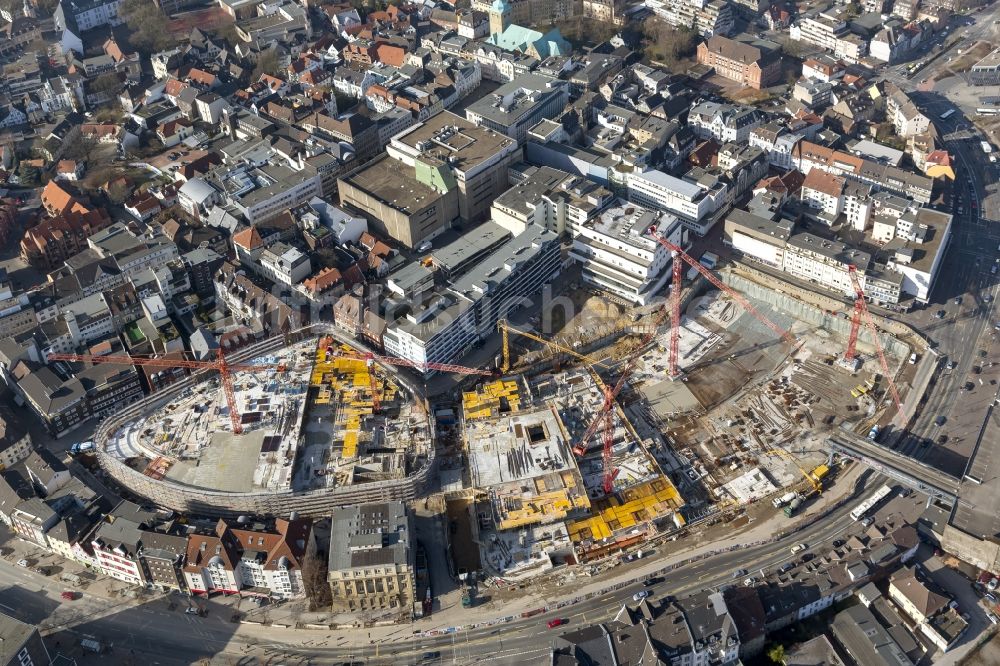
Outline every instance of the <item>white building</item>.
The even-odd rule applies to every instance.
[[[296,248],[279,242],[263,250],[259,262],[262,273],[273,281],[288,286],[292,286],[299,283],[311,274],[312,269],[309,257]]]
[[[628,198],[633,201],[649,208],[671,212],[678,216],[683,224],[700,235],[705,235],[715,221],[713,214],[726,204],[728,185],[716,179],[704,182],[698,181],[694,182],[669,175],[660,171],[653,170],[642,173],[630,173],[627,182]]]
[[[645,305],[661,294],[670,277],[671,254],[651,237],[651,231],[682,247],[688,233],[675,216],[659,211],[648,210],[636,204],[619,199],[603,210],[599,216],[572,226],[573,243],[570,255],[582,265],[582,279],[633,303]]]
[[[808,206],[823,213],[825,218],[832,224],[841,211],[841,196],[844,190],[846,178],[814,169],[809,172],[802,186],[800,198]]]
[[[747,142],[752,130],[764,122],[764,116],[757,108],[731,105],[712,102],[703,102],[691,108],[688,119],[688,124],[692,131],[701,138],[713,137],[721,143],[735,142],[742,143]]]

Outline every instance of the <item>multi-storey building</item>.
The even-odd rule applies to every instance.
[[[791,39],[814,45],[832,52],[837,57],[851,63],[857,63],[867,52],[867,42],[850,32],[845,10],[831,8],[817,12],[811,12],[803,15],[788,29]]]
[[[781,59],[777,53],[720,35],[714,35],[697,46],[697,58],[699,63],[713,67],[716,73],[724,78],[735,81],[751,88],[759,89],[769,87],[778,81],[781,75]]]
[[[434,253],[448,256],[452,264],[466,266],[466,270],[453,278],[446,289],[431,294],[421,303],[410,308],[406,315],[389,322],[383,337],[384,347],[389,354],[409,359],[420,366],[428,362],[446,363],[453,362],[475,347],[495,330],[497,320],[505,317],[557,276],[562,266],[558,234],[533,223],[522,232],[484,256],[479,242],[454,244]],[[482,257],[473,267],[462,257],[470,254]]]
[[[629,199],[649,208],[667,211],[676,215],[687,228],[703,236],[716,221],[714,213],[724,207],[728,199],[728,185],[715,177],[708,175],[695,181],[674,177],[660,171],[653,170],[640,173],[631,173],[627,181],[627,189]]]
[[[416,549],[413,543],[413,521],[403,502],[386,503],[358,505],[335,510],[332,517],[328,571],[328,580],[332,594],[334,610],[365,612],[384,610],[395,610],[405,617],[410,617],[416,596],[415,581],[415,561]]]
[[[687,28],[693,30],[703,37],[707,38],[717,35],[729,35],[735,30],[736,13],[730,3],[722,0],[646,0],[646,5],[659,17],[675,28]]]
[[[653,234],[662,237],[679,246],[683,246],[687,231],[675,216],[659,211],[648,210],[636,204],[616,199],[595,218],[571,225],[573,244],[570,255],[582,265],[582,279],[630,302],[644,305],[660,295],[670,276],[671,254],[653,238]]]
[[[734,142],[743,143],[747,141],[752,130],[763,123],[765,119],[764,115],[757,109],[752,107],[743,107],[712,102],[703,102],[691,108],[687,122],[695,134],[702,138],[712,137],[722,143]]]
[[[389,156],[415,170],[419,179],[421,172],[435,173],[444,180],[441,186],[458,190],[459,215],[465,222],[476,222],[485,217],[493,200],[508,188],[507,171],[509,166],[522,157],[517,141],[503,133],[477,125],[455,114],[445,111],[393,137],[387,148]]]
[[[529,73],[520,75],[509,83],[502,85],[493,94],[488,95],[469,105],[466,109],[466,118],[475,124],[487,127],[503,134],[523,144],[527,137],[528,129],[541,120],[553,117],[562,111],[568,99],[568,84],[564,81],[540,74]]]

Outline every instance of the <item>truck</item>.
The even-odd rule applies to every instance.
[[[773,506],[777,509],[782,507],[786,505],[797,497],[797,494],[794,492],[789,492],[785,494],[775,498],[772,501]]]
[[[787,506],[784,507],[784,515],[789,518],[794,516],[799,510],[803,504],[803,500],[801,496],[796,495]]]
[[[86,441],[84,442],[78,442],[73,444],[70,448],[70,454],[75,456],[81,453],[87,452],[93,450],[94,446],[93,441]]]

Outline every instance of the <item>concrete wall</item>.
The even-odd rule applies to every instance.
[[[785,283],[780,284],[780,290],[774,287],[774,277],[740,266],[739,272],[725,271],[719,274],[726,283],[741,293],[771,305],[782,311],[787,312],[800,321],[828,330],[846,339],[849,337],[851,325],[850,317],[853,308],[844,301],[811,292],[805,292]],[[884,332],[879,337],[884,352],[900,360],[908,358],[911,352],[909,344]],[[904,325],[873,315],[874,321],[880,329],[897,334],[910,332]],[[858,339],[860,344],[874,350],[874,345],[870,332],[862,325]],[[756,282],[752,278],[757,276],[768,281],[767,285]]]
[[[436,464],[432,431],[430,436],[431,445],[419,468],[408,478],[359,484],[336,488],[297,492],[291,491],[233,493],[186,486],[167,479],[156,480],[141,473],[105,451],[105,445],[110,435],[130,421],[164,405],[185,389],[211,377],[215,371],[206,371],[189,377],[163,391],[125,408],[103,423],[94,434],[98,461],[103,470],[121,486],[159,506],[183,513],[192,513],[212,517],[232,517],[249,514],[260,516],[286,516],[294,510],[304,517],[326,517],[334,508],[368,502],[407,501],[421,496],[433,480],[433,473]],[[282,337],[270,338],[241,351],[230,358],[230,362],[240,362],[298,342],[306,338],[329,334],[342,341],[344,336],[330,324],[322,323],[308,327]],[[425,412],[429,414],[423,394],[417,385],[391,369],[386,369],[417,400],[424,401]]]

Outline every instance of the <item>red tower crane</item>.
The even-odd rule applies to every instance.
[[[888,384],[890,392],[897,410],[897,417],[902,418],[902,404],[898,392],[883,351],[876,326],[867,306],[856,268],[853,264],[849,269],[849,275],[856,295],[854,319],[852,325],[848,348],[845,354],[845,358],[850,359],[854,358],[859,322],[863,318],[873,340],[882,370],[882,374]]]
[[[855,293],[855,299],[848,345],[844,355],[845,361],[853,361],[856,354],[856,346],[858,335],[863,313],[865,309],[865,296],[858,279],[856,275],[856,265],[849,265],[849,274]]]
[[[47,361],[66,361],[114,364],[166,368],[185,368],[197,370],[215,370],[219,372],[221,384],[225,393],[234,434],[242,433],[241,416],[237,408],[232,382],[232,373],[242,371],[259,371],[263,369],[274,369],[282,373],[287,367],[283,364],[231,364],[226,361],[223,350],[219,347],[217,361],[200,361],[181,359],[173,359],[139,356],[119,356],[115,355],[101,356],[53,353],[48,355]]]
[[[681,278],[680,273],[681,264],[677,260],[678,258],[694,268],[712,284],[731,297],[745,310],[765,325],[779,337],[790,344],[796,343],[794,337],[787,331],[770,320],[741,295],[723,282],[708,269],[689,255],[680,247],[661,236],[657,235],[655,227],[650,227],[650,235],[670,252],[674,258],[673,283],[671,287],[672,300],[671,305],[672,314],[669,365],[669,375],[676,378],[679,374],[677,349],[679,344]]]

